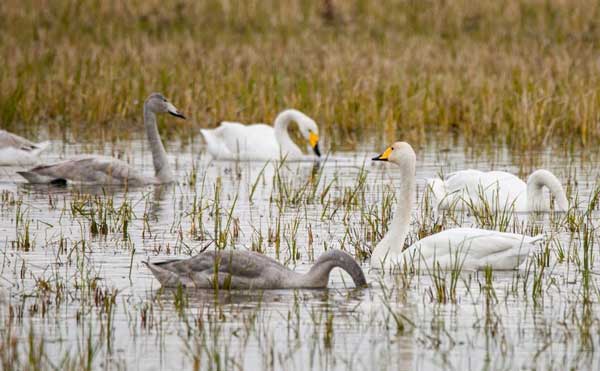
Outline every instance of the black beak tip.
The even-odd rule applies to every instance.
[[[177,112],[173,112],[169,111],[169,115],[170,114],[176,117],[181,118],[185,120],[187,118],[181,113]]]
[[[321,153],[318,145],[317,143],[313,148],[313,149],[315,153],[318,157],[321,157]]]
[[[377,157],[373,157],[372,160],[373,161],[388,161],[385,159],[383,159],[379,156],[375,156]]]

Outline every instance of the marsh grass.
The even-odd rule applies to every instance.
[[[353,148],[370,138],[388,141],[401,137],[413,143],[424,142],[434,133],[452,141],[460,135],[468,143],[496,145],[504,141],[513,149],[537,149],[549,144],[564,144],[568,147],[593,145],[600,137],[600,93],[597,72],[600,6],[594,1],[531,0],[482,2],[458,1],[453,2],[390,0],[319,1],[315,0],[271,1],[211,0],[199,2],[157,1],[77,1],[7,0],[0,7],[0,56],[0,122],[3,128],[43,140],[47,129],[51,138],[102,141],[126,139],[142,129],[140,116],[143,99],[152,91],[162,91],[192,119],[184,124],[171,124],[171,120],[161,120],[161,130],[167,137],[177,135],[187,144],[200,127],[211,127],[225,119],[246,122],[272,122],[277,112],[287,107],[299,108],[318,120],[330,149]]]
[[[167,145],[193,144],[199,127],[215,125],[220,118],[270,122],[281,107],[296,106],[317,119],[330,149],[359,147],[351,167],[330,162],[314,167],[286,162],[248,165],[240,162],[208,164],[193,149],[175,152],[180,185],[134,189],[39,188],[10,184],[0,195],[0,229],[8,234],[0,258],[0,360],[3,369],[122,369],[148,366],[165,369],[175,364],[198,369],[322,369],[475,368],[586,369],[598,364],[599,303],[598,274],[598,188],[594,154],[583,151],[567,164],[558,157],[596,139],[596,3],[552,1],[488,2],[334,1],[325,14],[322,1],[209,1],[195,3],[98,1],[89,3],[8,0],[0,4],[0,48],[7,63],[0,65],[0,124],[19,133],[65,139],[60,156],[68,154],[69,141],[117,142],[126,147],[140,124],[141,99],[150,91],[161,90],[193,120],[179,126],[161,119],[161,131],[172,139]],[[369,257],[389,226],[396,206],[394,175],[361,159],[367,151],[399,137],[415,143],[420,159],[430,156],[417,168],[428,175],[442,161],[449,168],[462,165],[513,166],[523,178],[539,163],[561,169],[573,207],[568,213],[542,214],[518,223],[507,219],[508,210],[434,211],[422,183],[406,244],[454,226],[473,226],[548,237],[520,270],[512,272],[462,272],[459,259],[454,270],[444,271],[435,266],[380,273],[368,271]],[[351,252],[367,272],[370,288],[354,290],[334,270],[330,290],[259,293],[226,289],[203,292],[161,289],[140,261],[187,257],[209,248],[252,249],[301,272],[323,252],[336,247]],[[131,160],[148,154],[123,151],[108,142],[106,151]],[[545,156],[535,148],[564,144]],[[75,151],[94,152],[99,146],[88,142]],[[435,147],[418,146],[430,143],[434,132],[443,138]]]

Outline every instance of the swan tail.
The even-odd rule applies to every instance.
[[[538,234],[538,235],[530,237],[526,242],[532,244],[539,242],[543,242],[545,240],[545,236],[542,234]]]
[[[61,180],[59,179],[39,174],[35,172],[31,171],[18,171],[17,173],[25,179],[30,183],[37,184],[47,184],[51,183],[58,182]]]
[[[147,266],[152,273],[155,278],[159,281],[162,286],[167,287],[177,287],[181,282],[178,276],[173,272],[163,267],[165,265],[173,261],[166,261],[154,263],[150,262],[142,261],[143,264]]]
[[[223,151],[222,147],[221,140],[217,134],[213,130],[207,129],[200,129],[201,135],[202,135],[207,146],[207,150],[210,155],[214,158],[218,158],[223,155]]]
[[[205,129],[200,129],[200,132],[203,138],[207,145],[209,145],[209,143],[215,139],[213,134],[212,131],[213,130]]]

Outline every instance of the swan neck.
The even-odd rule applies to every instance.
[[[528,209],[531,211],[541,211],[549,209],[549,206],[543,196],[543,188],[546,187],[555,198],[556,206],[559,211],[568,211],[568,201],[563,188],[560,182],[551,172],[542,169],[536,171],[529,176],[527,183],[527,197]]]
[[[378,244],[373,252],[371,259],[371,265],[379,269],[384,265],[394,261],[402,253],[404,244],[409,231],[412,209],[412,205],[416,195],[415,166],[414,162],[400,167],[400,179],[396,195],[397,199],[396,209],[388,230],[384,237]]]
[[[159,182],[164,183],[172,182],[174,178],[172,171],[169,165],[167,155],[159,134],[155,113],[150,110],[145,104],[144,107],[144,123],[148,142],[149,142],[152,155],[156,178]]]
[[[298,146],[293,142],[289,135],[289,126],[292,121],[294,121],[298,123],[300,118],[296,111],[287,110],[280,113],[276,118],[274,124],[274,130],[276,139],[280,146],[281,155],[283,156],[290,155],[295,156],[299,156],[303,153]]]
[[[351,276],[356,287],[366,286],[366,279],[361,268],[355,260],[348,254],[340,250],[331,250],[319,256],[319,258],[307,273],[299,276],[297,280],[299,287],[310,288],[326,288],[328,283],[330,272],[335,268],[339,268],[345,271]]]

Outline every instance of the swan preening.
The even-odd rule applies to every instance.
[[[388,231],[384,237],[377,245],[371,257],[371,267],[378,269],[385,268],[402,268],[406,266],[421,270],[450,269],[477,270],[489,266],[494,269],[504,270],[517,268],[528,256],[533,247],[533,243],[541,239],[541,236],[532,237],[518,234],[471,228],[458,228],[450,229],[426,237],[416,242],[404,251],[404,243],[409,231],[412,203],[416,195],[416,184],[415,177],[416,155],[411,146],[404,142],[396,142],[383,153],[372,159],[378,161],[388,161],[396,165],[400,174],[400,182],[397,197],[397,208]]]
[[[159,184],[173,182],[175,178],[169,162],[157,128],[156,113],[167,113],[180,118],[185,118],[177,109],[177,108],[159,93],[153,93],[145,101],[143,110],[144,124],[152,155],[155,172],[154,176],[145,176],[123,161],[111,157],[94,155],[80,155],[57,163],[41,165],[19,174],[31,183],[48,183],[72,181],[84,183],[111,184]]]
[[[470,169],[453,173],[445,179],[435,178],[428,180],[428,185],[433,194],[438,209],[448,209],[453,208],[457,210],[470,209],[478,209],[485,207],[494,210],[508,210],[516,212],[539,212],[551,210],[549,199],[544,196],[544,188],[548,189],[555,199],[555,210],[563,212],[568,211],[568,201],[560,181],[549,171],[541,169],[534,172],[530,175],[526,183],[512,174],[500,171],[484,172]]]
[[[222,160],[243,160],[256,161],[285,159],[293,161],[312,158],[303,153],[301,149],[293,142],[289,135],[288,129],[292,121],[296,123],[303,138],[307,140],[309,146],[314,152],[317,157],[321,156],[319,145],[319,134],[318,127],[314,120],[298,110],[290,109],[278,113],[273,126],[262,124],[245,125],[235,122],[223,122],[216,129],[203,129],[201,132],[205,140],[209,154],[215,159]]]
[[[320,256],[308,272],[304,274],[295,272],[269,257],[255,252],[238,250],[205,251],[189,259],[164,261],[156,263],[144,262],[149,268],[157,280],[165,287],[176,287],[180,285],[187,288],[198,288],[213,289],[217,288],[234,289],[264,289],[323,288],[327,287],[330,271],[337,267],[347,272],[352,278],[356,287],[366,286],[366,281],[363,271],[357,263],[349,254],[339,250],[331,250],[324,253]]]
[[[34,143],[22,137],[8,132],[4,130],[0,130],[0,165],[30,165],[36,163],[38,160],[38,156],[43,150],[47,148],[50,143],[49,141]]]

